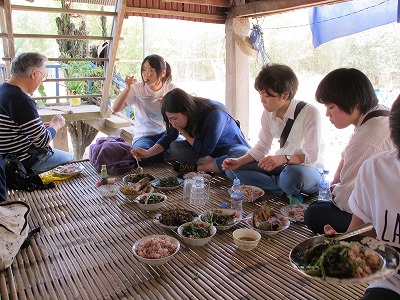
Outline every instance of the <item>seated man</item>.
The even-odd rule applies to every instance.
[[[39,115],[35,103],[29,95],[32,95],[46,77],[46,70],[45,65],[47,58],[41,54],[35,53],[22,53],[11,62],[11,78],[0,86],[0,130],[2,133],[0,140],[0,154],[4,156],[8,154],[15,154],[27,168],[29,168],[36,174],[49,170],[59,165],[67,162],[73,159],[73,156],[69,153],[55,149],[51,149],[49,145],[52,140],[55,136],[57,131],[65,125],[65,119],[60,115],[55,115],[49,123],[44,124]]]

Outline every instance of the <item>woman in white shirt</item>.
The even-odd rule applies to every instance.
[[[326,115],[338,130],[352,125],[355,127],[354,132],[342,153],[342,159],[333,178],[334,186],[332,190],[332,202],[317,201],[311,204],[305,213],[304,220],[306,225],[315,233],[324,233],[324,225],[329,224],[337,231],[342,232],[346,230],[350,224],[352,212],[348,203],[350,195],[353,190],[360,166],[365,160],[377,153],[393,149],[393,144],[390,137],[388,114],[388,109],[379,104],[372,84],[365,74],[358,70],[351,68],[339,68],[326,75],[317,87],[316,94],[316,100],[326,106]]]
[[[363,163],[359,171],[355,186],[349,200],[349,206],[353,213],[351,222],[347,230],[351,230],[363,224],[372,223],[375,228],[365,235],[374,237],[395,248],[400,252],[399,222],[400,210],[400,202],[398,199],[400,171],[400,95],[393,104],[389,120],[391,138],[395,145],[395,149],[377,154],[371,157]],[[389,300],[396,300],[400,299],[400,271],[397,271],[393,276],[380,280],[374,282],[369,285],[364,295],[361,299],[366,300],[382,299]],[[325,234],[331,234],[335,233],[331,226],[325,226]]]
[[[294,71],[288,66],[277,64],[271,64],[263,67],[255,80],[254,88],[259,92],[264,109],[261,121],[261,128],[257,144],[244,155],[238,158],[227,158],[223,163],[223,168],[232,180],[237,176],[243,184],[254,185],[274,195],[287,196],[292,204],[304,201],[300,192],[310,194],[318,191],[321,177],[317,169],[318,163],[321,156],[321,135],[320,131],[321,119],[318,109],[310,104],[306,104],[299,113],[283,146],[274,154],[269,153],[274,139],[279,139],[285,126],[289,119],[293,120],[296,107],[299,101],[294,99],[299,83]],[[230,171],[235,169],[235,174]]]
[[[141,75],[142,81],[138,82],[133,76],[126,76],[125,80],[126,86],[124,90],[114,101],[112,110],[118,112],[122,110],[126,107],[134,106],[134,120],[135,118],[134,131],[133,148],[137,148],[150,149],[162,137],[166,130],[161,110],[162,97],[177,86],[171,82],[172,78],[171,66],[161,56],[153,54],[146,57],[143,61],[141,67]],[[143,162],[157,162],[164,161],[164,153],[144,159]]]

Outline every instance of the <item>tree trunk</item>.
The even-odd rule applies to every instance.
[[[74,156],[75,159],[82,159],[83,156],[87,147],[89,146],[96,136],[99,131],[88,124],[82,121],[72,121],[68,126],[68,131],[69,131],[72,143]]]

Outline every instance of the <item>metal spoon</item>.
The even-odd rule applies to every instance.
[[[350,237],[355,236],[373,229],[373,225],[371,224],[364,224],[348,232],[344,233],[337,234],[331,237],[323,235],[317,236],[313,238],[310,239],[308,244],[307,245],[307,249],[309,249],[313,247],[318,244],[322,243],[327,240],[334,240],[338,241],[346,239]]]
[[[135,158],[137,165],[136,173],[139,174],[143,174],[144,171],[142,167],[140,166],[136,155],[132,156]]]

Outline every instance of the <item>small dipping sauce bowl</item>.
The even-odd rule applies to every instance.
[[[233,236],[234,242],[238,248],[244,251],[250,251],[254,249],[258,244],[261,238],[261,234],[258,232],[252,229],[246,228],[240,228],[242,229],[238,229],[233,232]]]

